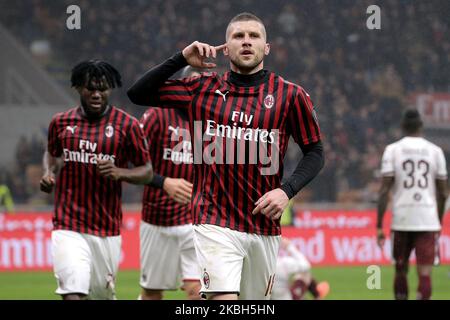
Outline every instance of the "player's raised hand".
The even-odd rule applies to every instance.
[[[215,59],[217,56],[217,52],[224,49],[226,47],[226,43],[218,46],[212,46],[208,44],[195,41],[183,49],[182,53],[184,57],[190,66],[200,68],[212,68],[216,67],[216,64],[212,62],[205,61],[210,58]]]
[[[377,228],[377,242],[378,246],[382,249],[384,247],[385,239],[385,235],[382,229],[381,228]]]
[[[181,204],[186,204],[190,203],[192,194],[192,189],[193,185],[189,182],[184,179],[170,178],[168,177],[164,179],[163,189],[172,199]]]
[[[273,190],[268,192],[255,202],[256,208],[252,211],[252,215],[253,214],[261,213],[273,220],[279,219],[285,209],[288,205],[289,199],[284,191],[279,188]]]
[[[97,159],[97,167],[100,174],[105,177],[110,178],[114,180],[119,180],[121,177],[121,169],[115,166],[113,162],[111,160],[107,160]]]
[[[46,174],[41,178],[40,183],[40,190],[47,193],[51,193],[55,184],[55,176],[52,172]]]

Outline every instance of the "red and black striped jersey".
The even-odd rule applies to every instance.
[[[54,229],[63,229],[100,236],[112,236],[119,235],[122,221],[121,196],[121,182],[108,178],[103,177],[97,170],[97,159],[112,160],[117,167],[128,167],[129,161],[136,166],[140,166],[150,161],[147,143],[138,120],[112,105],[107,112],[98,120],[90,120],[84,116],[80,107],[73,108],[65,112],[59,113],[53,117],[49,126],[48,139],[48,151],[52,157],[62,158],[64,164],[56,179],[55,202],[55,210],[53,218]]]
[[[186,111],[177,109],[148,108],[141,119],[141,123],[145,135],[148,140],[150,155],[153,162],[153,169],[155,173],[165,177],[178,178],[182,178],[190,182],[193,182],[193,161],[192,148],[189,127],[188,115]],[[156,225],[165,226],[172,226],[192,223],[191,210],[190,204],[185,205],[181,204],[170,198],[164,190],[150,185],[146,185],[144,191],[143,199],[142,218],[145,222]]]
[[[280,187],[283,170],[282,161],[285,155],[290,135],[299,145],[306,145],[320,141],[320,130],[311,99],[301,86],[289,82],[271,72],[264,71],[264,79],[253,86],[239,86],[230,81],[230,71],[221,76],[215,73],[178,80],[168,80],[158,88],[158,106],[167,106],[185,108],[189,113],[194,159],[194,185],[192,206],[193,224],[212,224],[244,232],[266,235],[280,235],[279,220],[272,220],[261,214],[253,215],[254,203],[267,192]]]

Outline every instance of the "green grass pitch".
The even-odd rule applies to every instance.
[[[314,267],[313,274],[318,281],[327,280],[330,284],[331,290],[327,299],[349,300],[353,299],[376,300],[393,298],[392,288],[393,274],[393,266],[381,266],[381,289],[368,290],[367,285],[367,280],[370,275],[366,273],[366,267]],[[51,272],[0,272],[0,299],[13,300],[17,299],[26,300],[45,300],[60,299],[54,292],[56,288],[56,282]],[[116,287],[117,298],[122,300],[135,300],[138,296],[140,290],[138,284],[139,275],[138,271],[119,271]],[[432,299],[450,299],[450,265],[443,265],[433,269],[432,283],[433,287]],[[409,274],[410,299],[414,299],[417,286],[416,268],[412,265]],[[165,293],[165,299],[184,299],[184,294],[181,290]]]

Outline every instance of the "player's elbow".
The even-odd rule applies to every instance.
[[[147,173],[147,178],[144,184],[149,184],[153,180],[154,174],[153,168],[150,162],[147,166],[148,166]]]
[[[141,184],[150,184],[153,179],[154,174],[152,165],[151,163],[147,163],[144,168],[144,171],[142,177]]]

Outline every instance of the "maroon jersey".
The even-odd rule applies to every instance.
[[[190,137],[188,116],[187,112],[183,110],[171,109],[149,108],[144,114],[141,120],[141,124],[148,141],[151,159],[153,160],[153,168],[154,172],[162,176],[174,178],[182,178],[190,182],[193,182],[193,161],[191,141]],[[143,199],[142,218],[145,222],[156,225],[165,226],[172,226],[192,223],[191,211],[190,204],[184,205],[178,203],[170,198],[164,190],[146,184],[144,191]]]
[[[49,125],[48,142],[48,151],[52,157],[63,158],[64,164],[57,178],[55,194],[55,212],[53,218],[54,229],[63,229],[100,236],[112,236],[119,235],[122,218],[121,199],[121,182],[101,176],[97,169],[97,159],[112,160],[117,167],[128,167],[128,162],[132,162],[135,166],[140,166],[150,161],[147,144],[138,120],[118,108],[112,107],[98,120],[88,120],[83,114],[81,108],[77,107],[55,115]]]
[[[247,87],[234,85],[230,80],[230,71],[222,76],[215,73],[179,80],[170,80],[160,86],[158,97],[160,107],[168,105],[187,109],[190,115],[190,129],[192,134],[194,161],[194,184],[192,210],[194,224],[212,224],[244,232],[268,235],[280,235],[279,220],[272,220],[262,214],[252,215],[254,204],[265,193],[279,187],[283,171],[282,162],[286,152],[290,135],[299,145],[306,145],[320,141],[320,130],[310,98],[303,88],[287,81],[271,72],[266,72],[263,80],[256,85]]]

